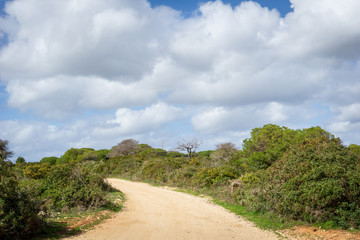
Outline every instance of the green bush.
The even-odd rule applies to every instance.
[[[110,152],[110,150],[105,149],[101,149],[96,151],[98,158],[98,160],[107,160],[108,158],[108,156]]]
[[[104,206],[108,203],[105,197],[105,191],[109,191],[111,188],[104,180],[102,176],[98,174],[89,174],[88,170],[79,166],[66,164],[62,165],[56,165],[49,174],[44,181],[42,192],[42,197],[45,198],[50,209],[59,210],[70,210],[74,208],[82,210]]]
[[[61,156],[61,157],[57,159],[56,163],[59,164],[74,163],[88,161],[94,161],[98,160],[99,153],[97,153],[94,149],[90,148],[82,148],[80,149],[72,148],[68,150]]]
[[[184,157],[188,156],[186,154],[175,151],[170,151],[168,152],[167,153],[167,157],[172,158],[177,158]]]
[[[33,179],[41,179],[45,178],[48,174],[50,170],[50,164],[48,163],[43,163],[41,164],[30,164],[26,166],[23,170],[23,175],[28,178]]]
[[[260,128],[253,129],[251,133],[251,138],[243,140],[243,150],[240,162],[244,169],[248,171],[255,171],[268,168],[270,166],[276,161],[281,159],[288,150],[293,147],[306,141],[317,139],[329,139],[340,144],[340,139],[336,138],[330,133],[318,127],[313,127],[301,130],[294,130],[272,124],[268,124]]]
[[[199,155],[197,156],[204,157],[210,157],[210,155],[214,152],[216,151],[212,150],[208,150],[206,151],[201,151],[197,153]]]
[[[120,156],[110,159],[106,162],[106,166],[105,168],[109,169],[109,173],[108,171],[107,174],[113,174],[120,175],[124,177],[129,177],[133,176],[138,172],[144,161],[143,158],[140,157],[136,155],[132,156]]]
[[[187,165],[183,165],[182,167],[175,170],[169,173],[168,179],[170,184],[177,186],[182,187],[186,186],[189,187],[193,186],[193,176],[197,173],[198,169],[197,165],[191,164]]]
[[[276,125],[272,124],[268,124],[263,126],[262,128],[256,128],[252,130],[251,134],[251,138],[244,140],[243,145],[243,161],[254,171],[255,170],[265,169],[277,160],[279,160],[288,149],[296,140],[297,131],[289,129],[285,127],[280,127]]]
[[[221,185],[225,183],[227,184],[227,181],[238,177],[238,173],[236,169],[230,166],[221,166],[223,167],[211,168],[203,168],[201,169],[194,175],[193,180],[195,185],[202,188],[204,187],[208,188],[213,186],[217,186]]]
[[[143,166],[142,166],[140,174],[143,179],[150,180],[154,181],[158,183],[168,183],[170,174],[176,170],[181,168],[183,164],[185,164],[187,161],[181,158],[169,159],[171,158],[158,158],[160,159],[155,159],[149,160],[144,162]]]
[[[0,239],[20,239],[28,237],[42,228],[44,224],[44,217],[40,214],[41,208],[41,201],[32,192],[20,187],[18,182],[11,170],[11,166],[7,161],[0,160]]]
[[[148,148],[144,150],[139,153],[138,155],[142,157],[147,159],[150,158],[165,156],[166,156],[167,152],[165,150],[161,149]]]
[[[40,163],[47,163],[51,165],[57,164],[55,163],[57,162],[59,158],[52,156],[54,157],[43,157],[40,161]]]
[[[360,173],[359,168],[360,160],[339,143],[339,141],[331,136],[321,136],[316,139],[305,140],[303,143],[293,147],[286,153],[282,159],[276,162],[266,170],[255,174],[260,180],[258,184],[249,185],[245,183],[245,185],[237,198],[254,210],[268,211],[272,211],[278,214],[296,219],[304,220],[311,223],[318,222],[324,222],[332,220],[337,224],[345,228],[350,227],[359,227],[360,199]]]

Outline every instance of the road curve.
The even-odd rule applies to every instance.
[[[78,239],[111,240],[115,239],[128,240],[187,240],[185,239],[194,240],[225,240],[229,239],[254,240],[269,240],[278,239],[274,233],[261,230],[255,227],[251,223],[244,220],[229,212],[221,207],[208,202],[206,199],[158,187],[154,187],[144,183],[133,182],[117,179],[107,179],[116,188],[122,191],[126,195],[125,210],[91,230],[70,239]]]

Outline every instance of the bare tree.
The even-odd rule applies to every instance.
[[[13,155],[13,152],[9,151],[8,146],[8,142],[9,141],[0,139],[0,160],[5,160]]]
[[[192,159],[197,148],[201,145],[201,141],[199,141],[195,139],[191,140],[183,140],[183,141],[178,143],[178,145],[177,149],[181,151],[187,151],[189,158]]]
[[[128,139],[124,140],[117,145],[112,148],[110,153],[109,156],[111,158],[118,156],[130,155],[135,154],[138,148],[138,146],[139,142],[133,139]]]

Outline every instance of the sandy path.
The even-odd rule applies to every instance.
[[[131,240],[166,240],[179,239],[183,240],[188,239],[224,240],[231,239],[268,240],[277,239],[276,235],[270,232],[260,230],[248,222],[239,218],[233,214],[214,204],[208,203],[206,199],[200,198],[186,194],[152,186],[142,183],[138,183],[116,179],[109,179],[109,182],[115,187],[125,193],[127,200],[125,203],[125,211],[118,214],[113,218],[106,221],[94,229],[71,239],[102,239],[110,240],[114,239]]]

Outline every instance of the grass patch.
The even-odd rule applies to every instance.
[[[203,195],[200,191],[196,190],[185,189],[179,188],[174,189],[179,192],[180,192],[192,195],[199,197],[203,196]]]
[[[263,213],[251,211],[246,208],[246,207],[228,203],[223,201],[218,200],[214,199],[213,202],[238,215],[239,215],[252,222],[257,226],[262,229],[268,230],[272,230],[274,231],[284,229],[288,229],[295,226],[304,224],[303,222],[295,221],[282,218],[270,213]]]
[[[324,223],[319,223],[312,225],[314,226],[324,230],[344,230],[341,226],[336,225],[333,221],[328,221]],[[360,233],[360,229],[348,228],[350,229],[345,229],[345,231],[352,233]]]

